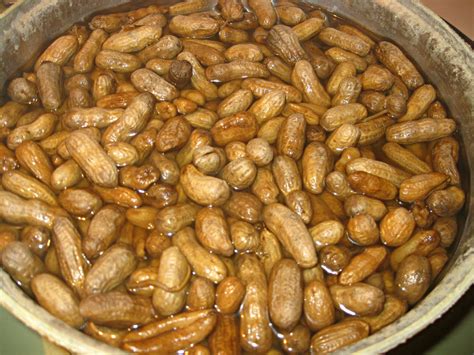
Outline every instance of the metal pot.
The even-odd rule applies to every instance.
[[[434,85],[438,88],[439,94],[449,108],[451,115],[459,123],[462,146],[461,156],[463,177],[467,194],[466,204],[460,222],[460,235],[458,244],[451,259],[439,281],[423,301],[399,320],[364,340],[344,349],[343,353],[363,352],[368,354],[385,352],[404,342],[443,315],[466,291],[474,283],[474,274],[471,270],[474,264],[474,246],[473,199],[469,189],[473,185],[474,153],[474,119],[473,115],[474,101],[473,66],[474,56],[470,47],[440,18],[415,0],[337,0],[308,0],[309,4],[315,4],[360,24],[374,33],[397,43],[408,52]],[[4,87],[6,80],[26,64],[50,41],[63,32],[72,24],[81,20],[95,12],[129,2],[129,0],[52,0],[48,1],[28,1],[17,3],[0,16],[0,88]],[[120,351],[97,341],[67,326],[37,305],[17,287],[6,273],[0,270],[0,304],[28,326],[51,341],[76,353],[120,353]]]

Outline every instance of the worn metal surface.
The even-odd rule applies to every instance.
[[[474,244],[473,201],[470,188],[473,184],[474,148],[474,98],[473,70],[474,56],[472,50],[438,17],[415,0],[372,0],[314,0],[305,2],[319,5],[358,23],[375,33],[396,42],[408,52],[439,91],[439,95],[448,105],[451,115],[459,124],[463,146],[461,159],[464,163],[462,168],[467,198],[462,220],[461,234],[458,246],[442,279],[423,301],[399,320],[366,339],[342,351],[346,353],[376,353],[385,352],[404,342],[437,319],[459,299],[474,282],[474,274],[471,270],[474,264]],[[31,0],[16,4],[0,15],[0,89],[4,86],[7,79],[21,68],[47,43],[65,30],[72,24],[97,11],[128,2],[127,0],[65,0],[37,1]],[[76,353],[110,353],[119,351],[100,343],[69,327],[53,317],[23,294],[4,272],[0,270],[0,303],[24,323],[52,341]]]

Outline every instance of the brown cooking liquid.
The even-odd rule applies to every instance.
[[[133,226],[130,222],[126,222],[118,233],[118,240],[122,243],[129,244],[130,248],[134,250],[138,260],[135,270],[148,267],[157,268],[159,264],[158,257],[153,257],[150,253],[146,246],[147,240],[153,232],[147,226],[148,230],[144,228],[146,226]],[[50,273],[60,276],[56,259],[58,257],[50,250],[54,247],[49,239],[45,244],[44,235],[32,237],[21,237],[21,240],[29,245],[32,250],[36,247],[42,250],[34,250],[46,264],[46,270]],[[269,317],[270,325],[273,334],[272,347],[275,353],[283,351],[293,353],[298,351],[309,352],[309,338],[304,349],[292,348],[292,341],[298,343],[288,331],[283,331],[273,324]],[[121,346],[121,339],[126,332],[123,328],[119,330],[109,329],[93,322],[89,322],[81,328],[86,332],[115,346]],[[357,25],[335,14],[330,13],[322,9],[304,4],[302,7],[305,13],[308,14],[316,10],[320,11],[320,16],[326,19],[326,27],[336,27],[339,25],[351,25],[369,36],[376,42],[384,40],[369,32]],[[395,273],[391,268],[389,259],[392,251],[396,249],[395,247],[386,247],[389,254],[373,273],[361,281],[366,283],[369,280],[372,285],[375,285],[387,275],[391,275],[395,278]],[[382,148],[387,142],[384,136],[375,143],[371,145],[364,147],[361,151],[363,157],[372,157],[378,160],[396,166],[400,166],[385,155]],[[344,236],[340,240],[336,247],[344,251],[345,255],[351,259],[365,250],[365,246],[359,245],[350,237],[346,231]],[[159,286],[134,287],[127,286],[127,278],[113,290],[152,297],[150,291]],[[119,6],[100,13],[101,14],[106,14],[131,11],[139,7],[147,6],[157,3],[154,1],[141,1]],[[345,305],[341,305],[335,309],[335,321],[339,323],[353,318],[353,316],[358,316],[357,312],[350,309]],[[338,284],[338,276],[342,270],[333,270],[329,265],[323,265],[319,272],[324,273],[326,286]],[[411,149],[421,159],[426,162],[430,160],[432,144],[428,142],[419,144]],[[87,215],[74,215],[73,219],[75,220],[77,229],[83,236],[86,232],[92,218],[93,214]],[[9,244],[12,240],[19,239],[18,235],[22,226],[15,226],[12,233],[6,232],[9,236],[0,240],[0,251]],[[390,201],[385,201],[390,210],[399,207],[404,207],[410,211],[414,204],[407,202],[403,202],[398,197]],[[316,35],[314,38],[309,40],[317,44],[322,51],[324,52],[331,47],[318,40]],[[88,189],[92,186],[87,180],[82,179],[73,187]],[[265,224],[260,221],[253,223],[254,230],[258,233],[262,232],[265,228]],[[209,346],[208,337],[203,340],[198,340],[190,343],[191,347],[198,344]],[[298,331],[306,327],[307,322],[302,315],[300,323],[298,322]],[[323,204],[329,202],[334,195],[329,194],[326,190],[326,197],[321,199]],[[452,243],[451,246],[446,246],[441,252],[451,252],[456,243]],[[227,258],[229,262],[236,264],[234,261],[239,251],[235,249],[232,258]],[[141,196],[146,196],[147,185],[146,189],[135,189]],[[94,14],[78,25],[86,25],[92,18],[99,14]],[[67,108],[63,104],[56,113],[60,116]],[[279,193],[278,200],[281,204],[285,204],[285,199],[282,193]],[[291,258],[290,253],[282,248],[282,255],[287,258]],[[144,324],[136,324],[128,328],[128,330],[135,330]],[[86,269],[94,264],[97,259],[93,260],[85,260],[88,265]],[[18,285],[22,285],[23,279],[19,279],[12,275]],[[460,159],[460,164],[462,175],[464,175],[462,160],[462,155]],[[244,188],[242,192],[252,193],[251,188]],[[250,41],[253,41],[252,30],[248,31]],[[177,194],[182,194],[178,198],[183,199],[183,192],[181,187]],[[29,111],[36,109],[38,106],[34,105],[30,105]],[[144,163],[153,163],[152,158],[147,158]],[[349,218],[346,216],[340,220],[345,224]],[[142,207],[151,206],[145,199]],[[157,313],[156,320],[166,318]],[[256,255],[263,257],[262,252],[257,249]],[[338,211],[329,211],[333,216],[337,216]],[[435,280],[431,280],[430,289],[436,284]],[[322,84],[325,88],[328,80],[321,80]],[[197,277],[196,271],[192,270],[192,278]],[[238,310],[234,315],[238,320],[240,313]],[[172,151],[168,156],[172,158],[176,156]],[[387,287],[382,281],[382,285],[376,285],[383,288]],[[318,332],[316,331],[311,331],[311,337]],[[249,7],[245,4],[246,11],[251,11]],[[187,89],[193,89],[192,85],[188,84]],[[385,289],[385,293],[392,293],[393,298],[393,292]],[[187,306],[183,306],[181,311],[186,311]],[[60,164],[63,161],[55,155]],[[170,241],[163,240],[165,246]],[[56,270],[51,270],[51,265],[55,266]],[[217,35],[211,39],[219,40]],[[53,160],[54,168],[58,168],[56,164]],[[307,328],[303,332],[307,337]],[[368,113],[369,116],[373,115],[378,113]],[[382,245],[379,241],[374,245]],[[28,169],[23,169],[24,172],[28,173]],[[311,222],[308,227],[314,227]],[[174,312],[175,316],[181,312]],[[6,226],[5,231],[10,231]],[[267,275],[267,282],[268,284],[269,275]],[[104,203],[104,206],[111,202]],[[230,47],[230,43],[225,46]],[[335,157],[336,162],[339,157]],[[231,217],[226,214],[226,218]],[[211,250],[210,254],[215,254]],[[189,286],[190,281],[186,282]],[[193,353],[190,349],[189,354]],[[458,228],[461,229],[461,223]],[[279,6],[278,2],[275,6]],[[213,10],[217,10],[214,6]],[[216,84],[221,85],[217,81]],[[32,295],[31,291],[27,291]],[[300,164],[299,168],[302,169]]]

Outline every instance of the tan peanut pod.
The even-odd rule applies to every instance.
[[[389,42],[383,41],[378,43],[375,49],[375,54],[378,60],[384,65],[393,73],[399,76],[407,87],[412,90],[424,84],[423,78],[416,68],[397,46]]]
[[[268,289],[269,303],[269,312],[272,322],[281,329],[291,330],[296,326],[302,314],[303,306],[303,292],[301,272],[295,261],[290,259],[281,259],[274,267],[270,276]]]
[[[326,176],[325,182],[326,190],[332,194],[337,198],[343,201],[352,195],[356,193],[351,187],[348,182],[345,174],[339,171],[333,171]]]
[[[105,149],[107,154],[114,162],[117,167],[133,165],[139,161],[139,154],[136,148],[132,145],[128,143],[122,142],[115,142],[117,143],[106,144]]]
[[[34,277],[31,283],[33,292],[38,303],[50,313],[74,328],[79,328],[84,324],[84,320],[79,311],[79,302],[76,296],[71,289],[58,278],[52,275],[44,273]]]
[[[356,124],[360,131],[360,137],[358,142],[358,146],[364,146],[376,143],[379,140],[384,137],[386,128],[393,124],[393,120],[385,115],[380,117],[375,118],[368,121]]]
[[[232,243],[230,239],[229,230],[223,211],[219,208],[215,207],[207,207],[200,210],[196,215],[195,228],[197,238],[205,248],[218,254],[226,256],[231,256],[234,252]]]
[[[342,238],[344,234],[344,227],[339,221],[335,220],[326,220],[317,224],[309,229],[309,232],[317,250],[329,245],[334,245],[338,243]]]
[[[259,248],[257,252],[257,255],[262,263],[265,271],[266,276],[269,277],[272,269],[276,262],[283,258],[280,244],[276,236],[272,233],[266,229],[265,229],[260,232],[260,239]]]
[[[157,101],[170,101],[174,99],[178,96],[178,92],[175,86],[169,83],[158,75],[148,69],[138,69],[132,73],[130,78],[134,86],[141,92],[149,92],[155,97]]]
[[[128,331],[110,328],[96,325],[95,323],[88,321],[85,325],[83,329],[86,334],[96,339],[112,346],[117,347],[122,343],[123,338]]]
[[[362,194],[382,200],[391,200],[397,197],[398,191],[395,185],[385,179],[375,175],[361,171],[356,171],[348,175],[347,179],[352,189]]]
[[[199,208],[195,205],[187,203],[182,203],[177,205],[169,206],[164,208],[158,213],[157,218],[155,224],[156,230],[167,235],[172,235],[181,229],[193,223],[195,219],[196,214]]]
[[[278,135],[279,130],[281,126],[285,120],[285,117],[284,117],[279,116],[269,120],[262,125],[260,127],[257,134],[258,137],[264,139],[270,144],[272,144],[276,142]]]
[[[232,45],[236,44],[240,44],[244,43],[249,42],[250,39],[249,35],[246,31],[238,29],[233,28],[228,26],[224,26],[219,32],[219,40],[224,43],[227,43]]]
[[[248,5],[252,11],[256,14],[258,21],[259,25],[266,29],[269,29],[273,27],[277,21],[277,14],[275,10],[271,1],[265,0],[251,0]]]
[[[219,206],[226,202],[229,197],[230,192],[229,187],[225,181],[217,178],[204,175],[192,165],[188,164],[182,169],[181,176],[181,184],[187,196],[197,203],[204,205],[210,205]]]
[[[431,155],[431,159],[433,167],[433,170],[444,174],[449,176],[449,180],[450,184],[455,185],[460,185],[460,174],[457,165],[459,157],[459,144],[456,139],[450,137],[446,137],[441,139],[435,143],[432,149]]]
[[[367,214],[360,214],[350,218],[348,222],[346,227],[349,235],[350,241],[354,244],[364,246],[372,245],[377,243],[379,239],[379,231],[376,224],[375,220],[371,215]]]
[[[439,190],[434,192],[427,198],[426,202],[429,209],[437,215],[441,217],[449,217],[453,216],[460,211],[464,204],[465,200],[465,194],[463,190],[456,186],[451,186],[443,190]]]
[[[100,74],[94,81],[92,89],[92,94],[93,98],[96,102],[96,106],[103,107],[98,105],[98,101],[102,98],[111,95],[115,92],[116,86],[115,79],[111,75],[107,74]]]
[[[174,235],[172,239],[173,245],[177,246],[188,261],[197,275],[204,277],[215,283],[218,283],[226,277],[227,271],[225,264],[215,255],[210,253],[201,246],[196,240],[194,231],[190,227],[186,227]]]
[[[438,232],[434,230],[422,230],[417,232],[405,243],[400,246],[394,250],[390,256],[390,264],[393,270],[397,271],[399,267],[401,262],[408,256],[414,254],[426,256],[438,246],[440,242],[440,237]]]
[[[152,300],[154,308],[160,316],[165,317],[174,315],[179,313],[184,307],[186,303],[186,293],[187,289],[185,288],[178,291],[174,292],[167,291],[159,287],[155,287],[153,291]]]
[[[218,91],[218,97],[222,99],[224,99],[240,89],[241,89],[242,80],[236,80],[225,83],[223,83],[219,86]]]
[[[193,164],[197,167],[199,171],[206,175],[217,175],[222,169],[225,165],[227,161],[225,151],[221,148],[216,148],[206,145],[196,149],[193,154]]]
[[[408,121],[415,120],[421,117],[428,109],[431,104],[436,98],[436,91],[432,85],[422,85],[416,89],[410,97],[407,103],[407,112],[403,116],[399,118],[398,122]]]
[[[99,52],[103,44],[106,40],[108,36],[106,32],[101,29],[95,29],[91,34],[82,47],[78,52],[74,58],[74,70],[79,73],[85,73],[89,72],[93,69],[94,61],[96,56]]]
[[[375,316],[369,316],[363,317],[360,319],[369,324],[371,332],[376,332],[382,328],[392,323],[398,319],[406,313],[408,307],[406,302],[402,300],[395,296],[387,294],[386,298],[382,312]]]
[[[267,283],[263,268],[259,261],[254,255],[242,254],[237,261],[238,275],[246,286],[246,294],[243,301],[240,316],[240,345],[247,351],[266,351],[271,348],[272,334],[269,324],[268,306],[267,303],[268,294]]]
[[[382,243],[391,247],[397,247],[404,244],[411,236],[416,226],[414,217],[409,211],[404,208],[401,207],[390,210],[382,220],[380,224],[380,238]]]
[[[341,105],[328,109],[321,118],[320,123],[323,128],[328,131],[332,131],[346,123],[350,124],[354,124],[359,122],[367,116],[367,112],[366,107],[362,105],[357,103],[350,103],[352,104]]]
[[[180,97],[185,98],[195,103],[199,106],[203,106],[206,102],[206,100],[203,94],[196,90],[190,89],[184,89],[186,90],[181,90],[180,95]]]
[[[42,105],[45,109],[53,111],[56,110],[61,106],[63,99],[63,73],[60,66],[51,62],[46,62],[41,64],[37,71],[37,80],[38,90]]]
[[[218,315],[216,327],[209,337],[208,341],[210,350],[211,350],[212,354],[220,355],[229,354],[240,354],[239,331],[238,318],[233,315]]]
[[[273,161],[272,168],[273,174],[276,184],[280,190],[285,196],[293,191],[302,190],[302,185],[301,178],[299,174],[298,168],[294,160],[286,156],[276,156]]]
[[[122,283],[132,272],[136,268],[137,262],[135,255],[128,247],[121,245],[114,245],[98,258],[85,277],[84,286],[84,292],[89,295],[92,294],[108,292]]]
[[[326,145],[319,142],[311,142],[305,149],[302,160],[303,174],[303,183],[306,189],[314,194],[318,194],[322,192],[325,186],[325,179],[327,174],[332,170],[333,164],[333,157]]]
[[[74,130],[75,129],[91,127],[104,128],[115,122],[121,118],[123,114],[124,110],[119,108],[113,109],[108,109],[96,107],[91,108],[76,108],[68,112],[64,115],[62,117],[61,123],[68,129]]]
[[[212,282],[205,278],[199,277],[195,277],[190,283],[188,290],[186,302],[186,308],[191,311],[210,309],[214,308],[215,298],[215,291],[214,286]]]
[[[431,268],[432,276],[432,280],[435,280],[437,276],[438,276],[443,269],[449,258],[446,252],[443,248],[436,248],[428,257],[428,258]]]
[[[96,101],[96,106],[100,108],[110,109],[127,108],[131,103],[135,97],[139,95],[139,91],[124,91],[126,92],[115,93],[106,95],[102,97]]]
[[[455,239],[457,234],[458,228],[457,222],[455,217],[442,217],[437,220],[433,226],[433,229],[437,231],[440,235],[440,240],[441,238],[440,244],[442,247],[447,248],[452,245]]]
[[[219,23],[214,19],[210,17],[195,15],[189,16],[179,15],[174,17],[173,17],[169,23],[169,28],[170,32],[178,36],[183,37],[187,37],[200,39],[212,37],[214,35],[219,31]]]
[[[90,180],[96,184],[105,187],[113,187],[118,185],[118,173],[114,163],[107,155],[101,146],[93,139],[89,136],[79,131],[74,131],[66,140],[66,146],[71,156],[81,168]]]
[[[282,111],[284,107],[286,100],[286,96],[284,92],[280,91],[273,91],[265,94],[250,107],[249,111],[253,113],[255,116],[259,125],[265,122],[274,117],[278,116]]]
[[[87,233],[82,240],[82,248],[85,255],[90,259],[94,258],[99,255],[104,251],[115,241],[118,236],[119,229],[121,228],[125,221],[122,211],[118,206],[110,205],[101,209],[93,218],[89,226]]]
[[[371,64],[367,69],[361,76],[361,83],[364,90],[370,90],[379,91],[383,92],[389,90],[392,86],[394,82],[394,77],[389,70],[382,66],[374,64]]]
[[[151,163],[159,170],[161,174],[160,179],[161,182],[167,183],[175,186],[178,182],[180,173],[178,164],[172,159],[168,159],[165,155],[161,154],[156,151],[154,151],[151,156]]]
[[[363,339],[369,335],[369,325],[364,321],[357,319],[349,319],[321,330],[314,335],[311,340],[311,350],[316,354],[330,353]]]
[[[310,39],[320,32],[324,25],[325,21],[321,19],[317,18],[310,18],[306,20],[295,25],[292,29],[293,32],[301,43]]]
[[[267,69],[266,66],[260,63],[241,60],[235,60],[228,63],[218,64],[210,66],[206,69],[206,75],[207,79],[213,82],[226,82],[239,79],[250,78],[267,78],[270,74]]]
[[[413,174],[422,174],[431,172],[431,169],[428,164],[427,164],[407,149],[403,148],[403,147],[396,143],[387,143],[381,148],[386,156],[403,168]]]
[[[324,29],[320,32],[318,36],[319,40],[329,46],[335,46],[351,52],[357,55],[361,56],[365,56],[369,53],[370,49],[370,45],[369,45],[358,37],[351,34],[346,33],[333,28],[328,27]]]
[[[26,199],[37,199],[46,203],[52,206],[57,206],[58,202],[56,197],[49,187],[36,179],[20,171],[8,171],[3,174],[2,179],[2,184],[4,189],[12,192]]]
[[[349,286],[345,286],[337,284],[330,286],[330,292],[334,302],[335,306],[344,312],[350,315],[356,315],[360,316],[375,315],[382,311],[385,298],[383,291],[374,286],[364,283],[356,283]]]
[[[83,296],[85,291],[84,286],[85,278],[87,270],[87,266],[86,261],[82,253],[81,238],[79,233],[70,220],[64,217],[58,217],[54,220],[53,229],[53,240],[62,276],[66,283],[76,292],[81,296]]]
[[[58,148],[64,141],[69,134],[71,132],[65,131],[61,131],[54,133],[39,142],[40,147],[49,155],[53,155],[57,153]]]
[[[194,128],[199,128],[207,130],[211,129],[218,120],[219,118],[217,114],[213,111],[206,109],[202,108],[198,108],[197,110],[184,116],[185,120]]]
[[[28,106],[13,101],[9,101],[0,107],[0,127],[5,128],[11,128],[15,126],[19,120],[28,110]]]
[[[50,113],[46,113],[41,115],[35,120],[31,123],[20,126],[11,131],[7,138],[7,146],[13,150],[17,147],[23,142],[29,140],[38,141],[43,139],[52,134],[55,128],[57,121],[57,116]]]
[[[168,59],[155,58],[148,61],[145,66],[148,69],[154,72],[159,75],[164,75],[168,74],[173,60],[169,59]]]
[[[362,87],[361,89],[360,79],[356,77],[348,77],[343,79],[342,79],[337,91],[333,97],[331,101],[331,105],[334,106],[345,104],[354,103],[356,102],[360,94]]]
[[[440,101],[434,101],[429,107],[427,111],[427,116],[433,118],[447,118],[447,114],[446,110],[443,105]]]
[[[33,278],[37,275],[45,272],[45,267],[40,258],[32,252],[30,248],[25,243],[13,240],[2,250],[1,257],[1,262],[4,269],[21,287],[24,291],[30,295],[32,295],[31,284]]]
[[[245,192],[234,192],[230,198],[223,207],[225,212],[231,217],[253,224],[262,221],[262,210],[263,206],[257,197],[249,193]]]
[[[403,299],[407,300],[408,304],[412,305],[421,299],[428,289],[432,279],[431,266],[429,260],[425,256],[417,255],[409,255],[401,262],[396,274],[395,281],[395,291],[397,295]]]
[[[346,166],[346,170],[349,175],[355,172],[363,172],[374,175],[387,180],[399,188],[403,180],[404,180],[411,176],[409,174],[386,163],[372,159],[364,158],[358,158],[350,161]]]
[[[177,247],[171,246],[162,252],[156,281],[158,286],[169,292],[176,292],[184,288],[188,281],[191,275],[191,269],[186,259]]]
[[[21,231],[20,240],[29,246],[28,247],[32,250],[31,251],[43,259],[50,245],[51,239],[49,230],[43,227],[31,226],[27,226]],[[17,239],[17,232],[14,228],[10,228],[3,226],[3,229],[0,225],[0,236],[6,239],[7,244],[12,241]],[[0,247],[0,258],[1,256],[1,252],[2,246]],[[14,239],[12,240],[12,235]]]
[[[199,43],[195,41],[185,40],[183,42],[184,50],[189,52],[193,54],[200,63],[205,66],[209,66],[224,63],[226,59],[221,51],[211,46]]]
[[[336,319],[335,316],[335,308],[329,290],[323,282],[315,280],[306,285],[304,292],[304,315],[306,322],[311,330],[316,331],[320,330],[334,323]]]
[[[306,15],[304,11],[298,7],[291,4],[284,3],[274,9],[277,13],[279,20],[284,24],[288,26],[294,26],[306,19]]]
[[[232,314],[236,312],[240,307],[242,300],[245,295],[245,287],[241,280],[234,276],[228,276],[217,286],[216,293],[216,309],[222,314]]]
[[[268,33],[267,41],[267,45],[271,51],[284,60],[288,64],[294,64],[300,60],[306,59],[307,56],[300,43],[296,35],[291,28],[283,25],[275,25]]]
[[[202,129],[196,129],[192,131],[192,132],[186,144],[178,153],[176,157],[177,162],[181,167],[192,162],[193,162],[193,158],[195,153],[199,148],[208,147],[212,143],[212,139],[209,132]]]
[[[61,66],[65,65],[74,54],[77,50],[78,46],[78,42],[76,37],[72,35],[63,35],[65,36],[58,37],[40,56],[35,63],[34,70],[38,71],[39,67],[45,62],[50,62]]]
[[[130,73],[138,69],[143,65],[141,60],[136,56],[132,54],[127,53],[123,53],[109,50],[101,50],[95,58],[95,63],[97,67],[106,70],[111,70],[115,72],[122,73]]]
[[[335,170],[341,172],[345,173],[345,167],[349,161],[353,159],[358,158],[361,156],[359,149],[355,148],[347,148],[342,152],[340,157],[336,163],[335,164]]]
[[[302,95],[299,90],[292,86],[276,82],[273,82],[262,79],[253,78],[249,78],[244,80],[242,84],[242,88],[251,90],[255,97],[260,97],[269,92],[276,91],[281,91],[285,92],[287,102],[302,102]]]
[[[350,124],[343,124],[333,131],[326,141],[327,147],[335,154],[339,154],[346,149],[352,147],[356,145],[359,139],[361,134],[360,130],[357,126]]]
[[[217,2],[219,6],[221,11],[221,15],[223,16],[225,20],[230,22],[242,20],[244,15],[244,9],[242,4],[240,0],[221,0]]]
[[[252,104],[253,98],[252,92],[249,90],[243,90],[241,89],[236,91],[228,96],[223,100],[221,102],[218,107],[217,112],[220,118],[224,118],[232,115],[242,111],[246,111],[250,106]]]
[[[258,233],[254,226],[244,221],[238,220],[231,220],[230,223],[230,233],[235,250],[239,253],[250,252],[254,252],[258,249],[259,245],[259,238]]]
[[[143,206],[139,208],[131,208],[126,211],[126,217],[127,221],[136,226],[141,228],[150,230],[155,228],[155,223],[156,217],[158,213],[158,209],[154,207],[147,206]]]
[[[311,220],[313,213],[312,207],[309,195],[306,191],[297,190],[292,192],[285,197],[285,202],[287,206],[294,212],[299,215],[305,224],[308,224]]]
[[[351,52],[345,50],[338,47],[333,47],[325,51],[325,55],[337,63],[340,63],[348,61],[352,62],[355,65],[358,72],[362,72],[366,70],[367,66],[367,61],[363,58]]]
[[[30,200],[25,200],[10,192],[0,190],[2,207],[1,216],[6,222],[14,224],[23,224],[46,227],[46,228],[51,229],[54,221],[56,217],[66,215],[65,211],[59,208],[51,206],[39,200],[34,199]]]
[[[326,89],[329,94],[333,96],[335,95],[339,87],[342,80],[346,78],[355,77],[356,73],[356,68],[354,64],[349,61],[339,63],[336,67],[329,78],[328,83],[327,81]]]
[[[281,126],[279,131],[277,140],[276,145],[278,154],[287,156],[296,160],[297,160],[302,156],[304,147],[305,140],[305,136],[306,122],[303,115],[299,114],[293,114],[286,119]]]
[[[51,176],[53,168],[51,163],[48,157],[38,144],[31,141],[26,141],[19,145],[16,150],[16,156],[21,166],[32,173],[35,177],[44,183],[49,186],[50,184]]]
[[[269,143],[265,139],[259,138],[254,138],[247,143],[246,150],[247,156],[259,167],[267,165],[273,160],[273,150]]]
[[[347,266],[342,271],[339,276],[339,283],[343,285],[350,285],[361,281],[375,272],[385,259],[388,253],[385,247],[377,246],[365,248],[361,253],[353,257]]]
[[[285,82],[289,84],[291,84],[291,75],[292,71],[291,67],[281,60],[280,58],[272,56],[273,57],[265,58],[264,63],[271,74],[277,77]]]
[[[252,30],[257,28],[258,26],[258,21],[256,16],[255,13],[251,12],[244,12],[243,19],[239,21],[234,21],[230,23],[230,27],[245,30]]]
[[[353,26],[345,24],[341,24],[337,26],[338,30],[358,37],[365,42],[372,48],[374,47],[376,43],[367,35],[357,28]]]
[[[262,51],[257,45],[249,43],[242,44],[238,44],[234,45],[227,49],[224,53],[225,59],[230,62],[237,60],[241,60],[253,62],[258,62],[262,61],[264,57]]]
[[[15,78],[9,83],[7,90],[8,96],[15,102],[21,104],[32,104],[38,102],[38,94],[36,84],[24,78]]]
[[[147,62],[151,59],[155,58],[166,59],[172,59],[176,57],[182,50],[182,43],[180,39],[174,36],[170,35],[165,35],[159,40],[155,43],[145,48],[137,54],[138,58],[143,62]]]
[[[378,200],[361,195],[352,195],[345,200],[344,207],[347,215],[351,217],[355,216],[359,214],[367,214],[373,217],[377,221],[383,218],[384,215],[387,214],[387,209],[383,202]]]
[[[168,12],[170,16],[185,15],[203,11],[209,6],[208,0],[192,0],[190,1],[179,2],[170,6]]]
[[[286,207],[280,204],[272,204],[265,207],[263,213],[264,221],[269,230],[273,232],[286,249],[294,258],[299,265],[304,268],[308,268],[314,266],[317,261],[317,257],[311,237],[303,222],[298,215],[293,212]]]
[[[257,133],[257,123],[254,115],[249,112],[241,112],[222,119],[216,122],[210,131],[213,139],[217,145],[222,146],[234,141],[246,142],[255,137]]]
[[[83,317],[97,324],[120,329],[125,329],[133,325],[138,325],[150,322],[154,315],[153,308],[150,299],[138,296],[134,296],[118,291],[111,292],[91,295],[81,301],[80,306],[80,312]]]
[[[402,181],[400,186],[399,197],[401,201],[408,202],[413,202],[425,199],[431,192],[435,190],[442,189],[446,184],[449,177],[445,175],[440,173],[434,172],[430,172],[432,173],[421,174],[413,176]]]
[[[303,114],[307,123],[310,125],[318,125],[321,116],[325,113],[327,109],[325,107],[312,104],[308,103],[302,103],[298,104],[294,103],[287,103],[284,108],[282,112],[283,116],[287,117],[293,114],[298,113]]]
[[[127,352],[145,352],[172,353],[187,348],[194,348],[199,347],[198,343],[204,340],[211,332],[216,324],[217,317],[214,310],[203,310],[205,311],[186,312],[179,316],[169,317],[160,321],[151,324],[144,327],[150,327],[154,326],[158,329],[155,336],[148,336],[142,339],[127,341],[127,336],[122,346]],[[136,331],[141,333],[141,328]]]
[[[306,101],[313,104],[323,106],[325,107],[330,106],[331,101],[330,97],[322,86],[311,65],[307,60],[301,60],[296,62],[291,76],[292,82],[295,87],[302,92]]]
[[[218,96],[217,89],[216,85],[210,82],[207,78],[204,69],[196,58],[192,53],[186,51],[180,53],[177,57],[177,59],[182,60],[186,60],[192,65],[193,69],[191,80],[192,85],[195,89],[199,91],[205,96],[207,100],[215,100]]]

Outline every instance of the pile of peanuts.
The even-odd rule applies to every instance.
[[[414,65],[396,45],[386,41],[376,42],[358,28],[286,0],[274,6],[270,0],[248,0],[248,9],[238,0],[220,0],[214,9],[207,0],[191,0],[168,6],[152,5],[138,10],[94,16],[87,25],[74,25],[66,34],[56,39],[37,59],[33,69],[12,80],[7,87],[10,100],[0,108],[0,220],[1,265],[25,292],[57,318],[97,339],[130,352],[172,353],[183,349],[186,354],[293,353],[328,353],[360,340],[398,319],[424,296],[448,260],[448,250],[457,235],[457,216],[465,201],[458,169],[459,142],[453,136],[457,125]]]

